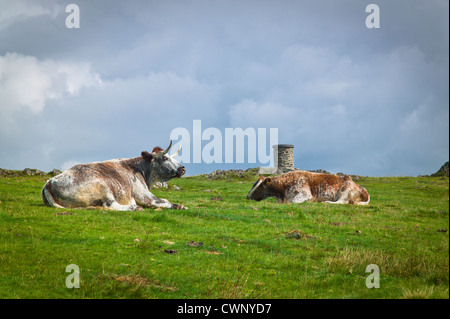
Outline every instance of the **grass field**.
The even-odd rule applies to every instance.
[[[203,176],[182,178],[171,181],[182,189],[152,189],[155,195],[189,207],[186,211],[149,209],[136,212],[121,212],[98,210],[58,209],[45,207],[41,198],[41,190],[48,176],[0,177],[0,298],[449,298],[449,179],[445,177],[362,177],[356,181],[367,189],[372,197],[369,206],[336,205],[321,203],[290,204],[280,205],[271,199],[260,202],[244,200],[256,177],[248,176],[210,180]],[[80,288],[66,289],[66,267],[74,263],[80,268]],[[374,263],[380,268],[380,288],[366,288],[366,267]]]

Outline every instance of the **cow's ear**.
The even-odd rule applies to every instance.
[[[269,177],[264,180],[264,184],[268,185],[271,181],[271,178]]]
[[[141,151],[141,154],[144,160],[147,161],[151,161],[153,158],[153,156],[149,153],[147,151],[143,151],[142,153]]]

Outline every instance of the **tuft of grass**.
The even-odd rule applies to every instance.
[[[422,287],[410,288],[402,287],[401,290],[402,295],[401,296],[402,299],[435,299],[448,298],[448,289],[442,288],[438,288],[435,286],[420,286]]]
[[[249,279],[250,275],[248,274],[235,273],[232,278],[228,279],[218,278],[210,281],[210,286],[206,288],[205,295],[207,298],[218,299],[246,299],[267,298],[269,292],[264,288],[262,283],[258,282],[249,283]]]
[[[419,277],[424,278],[432,278],[436,283],[441,284],[449,283],[449,260],[445,250],[439,255],[428,255],[422,250],[411,249],[404,256],[396,253],[384,251],[379,249],[375,250],[371,250],[359,248],[344,248],[334,256],[329,258],[329,271],[346,273],[349,269],[363,273],[368,264],[376,264],[380,269],[381,275],[403,278]],[[437,273],[440,276],[436,277]]]

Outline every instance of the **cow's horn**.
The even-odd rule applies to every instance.
[[[252,194],[259,186],[263,181],[264,180],[260,180],[255,186],[256,187],[253,187],[250,191],[247,196],[247,199],[249,199]]]
[[[155,158],[159,158],[164,156],[170,149],[172,145],[172,140],[170,140],[170,143],[167,149],[162,152],[154,154],[151,155]]]
[[[173,158],[177,156],[181,149],[181,145],[182,147],[181,143],[177,151],[175,151],[177,152],[169,156],[171,158]]]

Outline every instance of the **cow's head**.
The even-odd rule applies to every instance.
[[[186,171],[184,166],[181,165],[175,158],[178,154],[181,148],[181,144],[177,152],[171,155],[167,155],[172,145],[172,141],[170,141],[170,144],[166,150],[163,150],[159,147],[155,147],[151,154],[144,150],[141,154],[145,161],[151,164],[152,168],[151,174],[153,175],[152,177],[156,180],[164,182],[169,180],[175,177],[179,178],[184,175]]]
[[[247,196],[247,199],[253,200],[260,201],[269,197],[270,197],[270,193],[269,186],[271,179],[270,177],[266,178],[264,176],[260,176],[257,181],[253,184],[252,188],[249,192]]]

